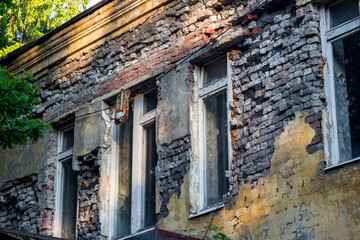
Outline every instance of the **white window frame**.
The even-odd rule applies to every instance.
[[[203,85],[204,67],[200,66],[195,66],[194,76],[193,103],[190,108],[192,124],[191,129],[191,135],[193,146],[192,151],[192,160],[190,166],[190,205],[191,205],[189,218],[193,218],[221,208],[225,205],[222,201],[217,204],[210,206],[205,206],[206,189],[205,168],[206,161],[205,158],[205,114],[204,99],[205,99],[221,91],[226,90],[227,108],[228,136],[227,140],[228,146],[228,165],[230,168],[233,152],[231,142],[231,134],[230,123],[231,113],[229,104],[232,99],[232,91],[231,70],[230,61],[227,56],[227,62],[226,66],[227,70],[227,76],[216,80],[204,86]],[[205,63],[208,64],[219,59],[218,57],[214,60]]]
[[[132,169],[131,198],[131,234],[116,239],[127,239],[144,233],[153,230],[155,226],[144,227],[145,215],[145,208],[143,207],[145,204],[145,174],[146,162],[144,149],[145,145],[145,127],[155,122],[156,114],[156,108],[144,114],[144,94],[139,94],[133,98],[133,128],[132,151]],[[113,136],[111,158],[113,160],[111,164],[111,182],[115,184],[110,185],[110,204],[109,239],[115,239],[118,220],[116,210],[117,212],[118,198],[117,200],[119,186],[118,175],[118,169],[122,166],[119,166],[119,148],[118,144],[120,135],[120,130],[119,126],[114,124],[116,123],[112,119],[112,128]],[[140,146],[139,143],[143,143]]]
[[[62,150],[62,145],[64,136],[64,132],[65,132],[71,129],[74,129],[74,125],[72,125],[65,128],[64,128],[59,131],[58,140],[58,155],[57,159],[56,178],[54,185],[55,195],[55,203],[54,226],[54,236],[57,237],[61,238],[62,231],[61,220],[61,213],[63,208],[63,204],[62,200],[63,198],[62,187],[64,183],[64,173],[62,163],[70,158],[72,158],[73,154],[73,147],[67,150],[63,151]],[[75,225],[75,235],[77,238],[77,228]],[[79,206],[78,201],[76,202],[77,208],[77,213]],[[79,187],[78,185],[78,189],[79,191]]]
[[[330,29],[330,11],[328,7],[341,1],[335,1],[328,6],[322,6],[320,10],[321,18],[320,17],[321,38],[322,52],[323,56],[326,60],[326,64],[323,68],[324,80],[325,94],[327,98],[327,108],[325,114],[323,114],[324,122],[323,126],[324,136],[324,155],[326,160],[327,166],[324,170],[328,170],[334,168],[356,161],[360,160],[360,157],[343,162],[340,163],[339,138],[338,133],[338,126],[337,124],[338,120],[336,114],[336,102],[335,83],[333,66],[334,66],[333,56],[332,43],[338,40],[346,37],[360,30],[360,17],[357,17]]]

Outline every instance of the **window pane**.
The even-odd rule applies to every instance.
[[[119,237],[130,234],[131,232],[131,196],[132,156],[132,143],[133,121],[133,116],[131,108],[129,112],[128,120],[120,125],[119,128],[119,176],[118,202],[117,221],[117,231],[116,236]]]
[[[156,196],[155,189],[155,169],[157,162],[158,157],[156,150],[155,128],[155,124],[145,127],[145,133],[146,141],[145,150],[146,168],[145,179],[146,183],[145,190],[145,222],[143,227],[154,226],[156,222],[155,205],[155,200]]]
[[[359,16],[359,1],[357,0],[345,0],[335,4],[330,7],[330,26],[333,27]]]
[[[152,110],[156,109],[157,101],[157,94],[156,90],[154,90],[146,94],[144,94],[144,114]]]
[[[204,80],[203,84],[204,86],[216,80],[221,78],[226,77],[227,73],[227,59],[226,57],[215,61],[209,64],[204,66]]]
[[[359,32],[333,43],[334,65],[334,73],[336,97],[336,105],[338,125],[339,146],[340,154],[339,162],[347,161],[360,156],[360,106],[360,54],[358,54],[360,50],[360,34]]]
[[[228,159],[227,136],[227,110],[226,91],[223,91],[206,99],[205,100],[205,126],[206,166],[206,200],[205,202],[206,206],[210,206],[222,201],[222,196],[228,191],[228,182],[225,176],[225,172],[228,168]]]
[[[77,210],[77,195],[78,189],[77,178],[77,174],[72,169],[72,157],[71,157],[61,162],[63,173],[62,199],[61,218],[61,237],[67,239],[75,239],[76,216]]]
[[[71,128],[71,129],[64,131],[62,137],[62,148],[61,150],[62,152],[68,150],[72,148],[74,143],[74,128]]]

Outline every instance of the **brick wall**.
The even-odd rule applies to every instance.
[[[160,192],[160,211],[159,218],[167,217],[168,213],[167,205],[169,202],[170,198],[174,195],[180,196],[181,192],[180,188],[184,181],[184,175],[188,172],[190,164],[190,151],[191,146],[190,141],[190,136],[185,136],[184,138],[178,139],[168,145],[162,146],[159,153],[159,158],[157,166],[157,179]]]
[[[40,213],[38,207],[38,193],[37,184],[38,178],[37,174],[32,174],[32,175],[11,181],[6,182],[0,189],[0,227],[10,229],[26,231],[32,233],[39,233],[38,218]]]
[[[303,18],[296,18],[296,8],[293,3],[284,8],[276,11],[269,11],[247,20],[247,25],[259,30],[238,45],[238,49],[232,53],[233,60],[231,64],[233,73],[232,77],[234,96],[234,100],[231,105],[232,109],[232,119],[231,123],[234,154],[230,177],[230,191],[228,196],[237,196],[239,187],[245,183],[250,183],[252,187],[256,186],[259,179],[269,175],[271,157],[274,151],[274,144],[288,122],[294,118],[297,111],[304,111],[315,114],[320,113],[320,118],[312,117],[311,121],[321,130],[321,112],[323,108],[322,77],[319,67],[321,62],[321,49],[319,33],[319,16],[315,8]],[[322,139],[317,137],[317,142],[321,144]]]
[[[99,177],[100,177],[98,156],[102,153],[98,149],[92,153],[80,158],[79,160],[80,170],[79,175],[80,187],[78,199],[79,199],[79,217],[77,223],[78,235],[78,239],[94,239],[98,236],[102,234],[100,232],[99,211],[98,207],[99,197]]]
[[[239,187],[249,184],[253,190],[257,187],[259,180],[269,176],[274,152],[274,145],[289,122],[295,119],[295,112],[309,112],[306,121],[315,130],[316,136],[306,148],[310,155],[323,149],[322,143],[321,112],[324,106],[323,84],[320,64],[322,60],[319,33],[319,14],[314,6],[308,7],[300,14],[294,2],[288,1],[268,2],[260,6],[259,1],[198,1],[174,1],[152,14],[139,25],[123,33],[110,35],[102,43],[91,45],[51,67],[45,73],[34,80],[43,90],[41,97],[44,105],[36,110],[46,120],[50,121],[112,91],[116,91],[126,84],[141,79],[149,79],[155,77],[160,96],[171,81],[179,81],[175,78],[165,81],[166,76],[181,74],[176,70],[197,57],[207,58],[219,53],[224,54],[230,51],[230,55],[232,74],[233,100],[230,104],[231,110],[231,129],[233,152],[233,157],[230,170],[227,174],[231,186],[227,195],[229,202],[239,201]],[[190,168],[191,136],[187,133],[159,143],[157,149],[159,157],[156,172],[160,196],[158,221],[169,216],[169,205],[174,197],[180,198],[184,192],[180,190],[186,181],[185,177]],[[78,158],[80,187],[79,196],[79,217],[77,226],[79,239],[94,238],[100,236],[99,203],[99,167],[101,150],[98,149],[90,154]],[[56,167],[57,145],[56,134],[51,132],[47,141],[48,156],[47,161],[39,179],[39,231],[50,236],[53,232],[54,198],[54,178]],[[9,218],[3,211],[0,218],[5,227],[22,227],[21,219]],[[184,88],[191,96],[194,83],[193,68],[189,67],[184,79],[188,88]],[[12,202],[18,195],[13,198],[1,198],[3,209],[16,209]],[[157,112],[157,120],[167,113],[162,105]],[[185,217],[180,221],[187,222],[189,205]],[[5,196],[12,188],[3,189]],[[167,99],[161,99],[165,105]]]

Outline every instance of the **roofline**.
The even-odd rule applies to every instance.
[[[91,14],[105,5],[109,3],[115,1],[113,0],[102,0],[93,6],[79,14],[75,16],[68,21],[51,31],[47,33],[41,37],[32,41],[21,47],[11,52],[7,55],[1,58],[0,59],[0,65],[5,66],[3,65],[7,65],[10,63],[19,56],[27,51],[33,47],[42,43],[49,39],[56,34],[71,25],[81,20],[87,16]]]

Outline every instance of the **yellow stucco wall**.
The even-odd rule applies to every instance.
[[[182,233],[184,229],[191,228],[197,229],[190,233],[201,235],[200,231],[210,223],[213,213],[215,215],[211,225],[223,227],[226,234],[233,239],[359,239],[360,233],[360,177],[359,166],[351,166],[338,170],[333,170],[325,173],[320,169],[323,161],[323,152],[319,151],[313,154],[308,154],[306,149],[315,135],[315,131],[305,121],[306,113],[297,112],[295,119],[288,123],[279,139],[275,144],[275,151],[271,161],[270,175],[261,179],[255,188],[251,189],[249,184],[240,186],[236,202],[231,206],[203,216],[192,219],[188,219],[189,199],[189,175],[186,176],[186,180],[182,186],[180,198],[174,195],[168,204],[169,216],[160,222],[159,228]]]

